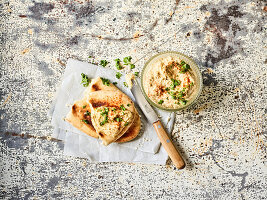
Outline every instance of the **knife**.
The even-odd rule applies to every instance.
[[[134,96],[136,101],[144,114],[150,123],[152,123],[155,130],[159,138],[161,143],[171,159],[173,163],[178,169],[182,169],[185,167],[185,163],[183,159],[172,142],[170,138],[164,128],[160,120],[155,112],[151,106],[147,101],[143,95],[141,89],[136,80],[132,80],[134,81],[133,88],[132,86],[131,91]]]

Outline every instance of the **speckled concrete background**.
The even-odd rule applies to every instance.
[[[267,199],[266,143],[266,13],[267,9],[265,1],[245,0],[241,1],[227,0],[222,1],[172,0],[115,1],[95,0],[90,1],[80,0],[37,1],[25,0],[1,0],[0,8],[1,12],[0,30],[1,34],[0,111],[1,158],[0,163],[1,180],[0,199],[174,199]],[[68,58],[75,58],[83,61],[96,62],[103,58],[110,61],[116,58],[131,55],[136,63],[137,70],[141,70],[146,60],[155,53],[168,50],[176,50],[191,56],[200,66],[204,79],[204,90],[196,105],[182,112],[177,112],[176,124],[172,135],[187,162],[187,168],[181,171],[176,170],[170,162],[165,166],[119,163],[90,164],[84,159],[63,156],[63,143],[50,137],[52,130],[49,119],[46,114],[62,75]]]

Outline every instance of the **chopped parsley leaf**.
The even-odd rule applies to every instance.
[[[106,113],[104,116],[104,120],[101,122],[100,123],[101,127],[102,126],[106,123],[108,122],[108,117]]]
[[[160,104],[161,104],[165,101],[161,100],[157,103]]]
[[[185,64],[181,66],[181,71],[179,72],[183,73],[187,72],[190,68],[190,65],[189,64]]]
[[[107,108],[104,108],[105,112],[108,113],[109,109],[110,108],[105,107]]]
[[[185,61],[182,60],[181,62],[181,66],[182,65],[186,64]]]
[[[101,77],[102,83],[107,86],[110,86],[110,80],[106,79]]]
[[[84,119],[82,121],[87,124],[89,124],[89,121]]]
[[[177,96],[173,95],[171,95],[172,99],[176,100],[177,98]]]
[[[87,111],[83,114],[87,116],[91,116],[91,113],[88,111]]]
[[[81,73],[82,78],[81,85],[82,83],[84,87],[88,87],[88,86],[91,81],[88,77],[88,76],[83,73]]]
[[[116,111],[116,108],[112,108],[112,111]]]
[[[108,122],[108,116],[109,108],[105,107],[103,112],[99,113],[104,117],[104,120],[101,122],[100,123],[101,127],[102,126],[106,123]]]
[[[105,107],[103,112],[102,109],[100,114],[103,116],[108,114],[109,110],[109,108]]]
[[[114,86],[115,85],[119,84],[117,82],[113,82]]]
[[[131,104],[127,104],[128,108]]]
[[[130,64],[130,69],[134,69],[135,67],[135,65],[134,64]]]
[[[134,73],[137,78],[139,76],[139,72],[136,72]]]
[[[105,60],[101,60],[100,63],[101,66],[106,67],[106,66],[109,62]]]
[[[182,89],[184,90],[182,90],[178,93],[178,97],[181,98],[186,95],[185,92],[185,88]]]
[[[169,91],[170,90],[167,86],[167,88],[165,88],[165,91]]]
[[[184,105],[186,105],[187,101],[188,100],[182,99],[181,98],[181,103]]]
[[[131,61],[132,57],[130,56],[126,57],[123,59],[124,64],[127,65],[131,63]]]
[[[130,122],[126,122],[124,126],[127,126],[129,123]]]
[[[121,78],[122,74],[119,72],[116,73],[116,78],[119,79]]]
[[[118,117],[114,119],[118,122],[122,121],[122,119]]]
[[[124,111],[127,109],[123,106],[125,105],[121,105],[120,108]]]
[[[179,80],[171,79],[172,83],[170,86],[172,90],[173,89],[177,86],[181,84],[181,81]]]
[[[83,109],[86,108],[86,105],[83,105],[82,107]]]
[[[128,84],[125,82],[123,82],[124,86],[127,87],[128,87]]]

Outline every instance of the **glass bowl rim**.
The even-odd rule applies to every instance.
[[[202,91],[203,87],[203,80],[202,75],[198,66],[193,59],[186,55],[182,53],[175,51],[166,51],[158,53],[150,58],[145,64],[142,70],[141,75],[141,86],[143,94],[147,101],[152,105],[161,110],[170,111],[172,112],[181,110],[185,109],[194,104],[199,97]],[[177,108],[165,108],[158,105],[151,100],[147,95],[144,89],[143,82],[144,72],[149,63],[154,59],[159,56],[165,54],[174,54],[181,55],[191,61],[195,66],[194,72],[198,74],[199,80],[199,90],[197,91],[198,93],[192,101],[188,104],[184,106]]]

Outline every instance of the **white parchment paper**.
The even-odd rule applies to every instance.
[[[152,124],[149,124],[136,102],[135,105],[138,111],[141,116],[142,126],[139,136],[132,141],[120,144],[114,143],[107,146],[103,146],[100,140],[88,136],[74,127],[64,120],[65,116],[66,116],[75,100],[81,99],[85,88],[80,84],[81,80],[81,73],[85,73],[89,78],[102,77],[107,78],[112,82],[118,82],[117,87],[131,98],[135,103],[135,100],[130,90],[122,85],[125,80],[124,75],[119,79],[116,78],[116,71],[106,68],[96,66],[91,64],[70,59],[67,63],[62,82],[56,94],[55,99],[48,114],[52,117],[52,124],[54,127],[54,131],[52,137],[60,139],[65,141],[64,153],[67,155],[86,158],[93,162],[136,162],[156,164],[165,164],[168,156],[164,149],[160,145],[160,143]],[[170,133],[173,127],[175,114],[155,109],[159,116],[167,131]]]

